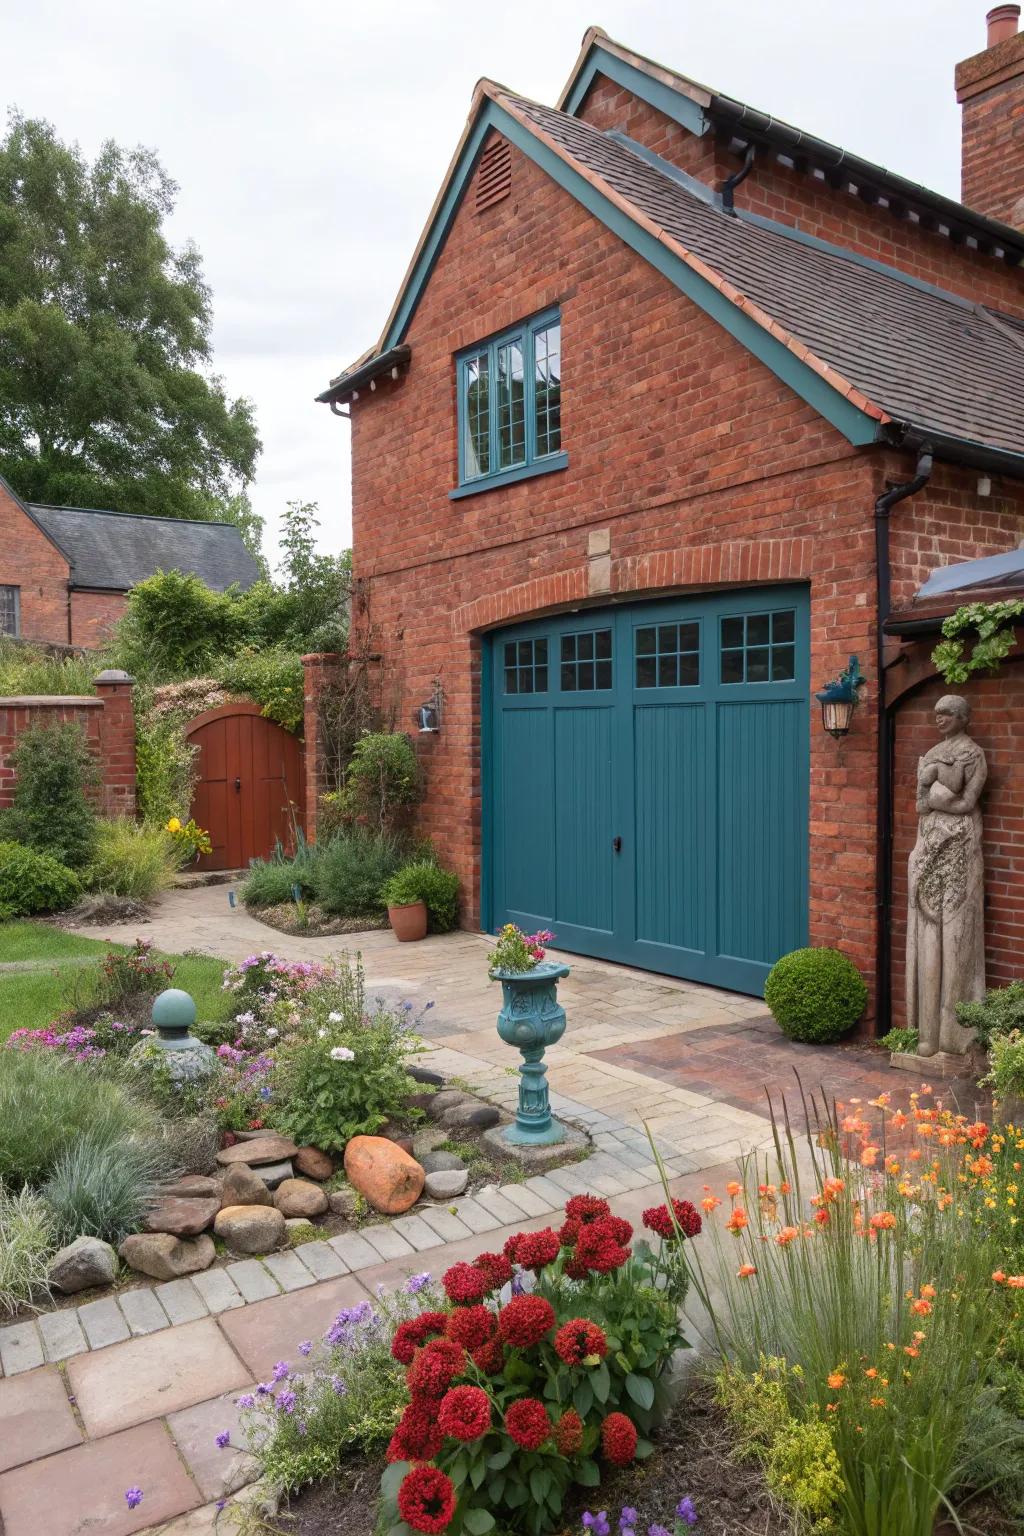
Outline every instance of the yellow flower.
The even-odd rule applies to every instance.
[[[166,830],[172,833],[176,833],[180,831],[183,825],[177,817],[171,817],[166,825]]]

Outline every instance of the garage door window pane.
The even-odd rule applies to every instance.
[[[612,633],[610,628],[592,632],[579,632],[562,636],[560,644],[560,669],[561,687],[563,691],[589,691],[610,689],[612,685]]]
[[[699,652],[699,624],[695,622],[640,627],[634,632],[635,682],[637,688],[658,687],[698,686],[700,679]]]
[[[546,638],[505,643],[503,660],[504,668],[504,690],[506,694],[528,694],[546,692],[548,687],[548,642]]]
[[[795,680],[795,610],[787,609],[757,614],[724,618],[721,623],[720,676],[722,684],[780,682]]]

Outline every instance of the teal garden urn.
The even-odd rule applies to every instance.
[[[156,1038],[141,1041],[143,1056],[151,1046],[156,1058],[164,1062],[173,1082],[179,1084],[198,1081],[216,1071],[217,1059],[214,1049],[190,1033],[197,1016],[196,1004],[188,992],[171,987],[160,993],[153,1002],[151,1018],[156,1030]]]
[[[490,974],[502,984],[503,1005],[497,1021],[497,1030],[503,1041],[519,1050],[524,1060],[520,1068],[519,1100],[515,1121],[503,1131],[504,1138],[512,1144],[540,1146],[558,1143],[565,1139],[565,1128],[551,1116],[544,1051],[562,1037],[566,1026],[566,1013],[557,1000],[557,983],[570,973],[568,965],[552,962],[541,962],[530,971],[517,973],[496,970]]]

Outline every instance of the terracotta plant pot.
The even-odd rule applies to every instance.
[[[413,903],[388,907],[388,917],[395,936],[401,942],[421,940],[427,935],[427,909],[424,902],[418,901]]]

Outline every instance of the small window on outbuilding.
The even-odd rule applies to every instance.
[[[459,451],[459,488],[454,495],[566,466],[561,433],[561,333],[559,312],[549,312],[458,355],[457,360]]]
[[[10,585],[0,585],[0,634],[16,637],[20,635],[20,590],[18,586]]]

